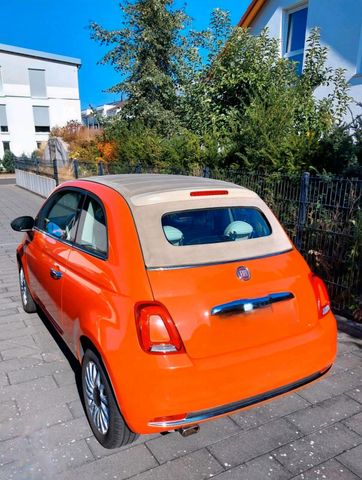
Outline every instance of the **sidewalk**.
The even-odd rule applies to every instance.
[[[22,311],[19,295],[15,249],[22,235],[10,230],[9,222],[17,216],[35,213],[44,200],[13,185],[0,185],[0,468],[0,480],[73,480],[83,478],[90,480],[115,479],[152,480],[197,480],[213,478],[220,480],[307,480],[328,479],[356,480],[362,477],[362,341],[339,333],[339,355],[331,375],[310,387],[262,406],[202,425],[199,434],[184,439],[178,434],[143,436],[134,444],[117,450],[105,450],[94,439],[83,411],[76,382],[77,366],[69,352],[48,323],[36,314],[28,315]]]
[[[0,186],[3,185],[14,185],[16,182],[15,174],[7,174],[1,173],[0,176]]]

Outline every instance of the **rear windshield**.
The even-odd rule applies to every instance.
[[[269,224],[262,212],[256,208],[248,207],[224,207],[222,208],[209,208],[180,211],[164,214],[162,218],[162,225],[165,236],[169,243],[176,246],[197,245],[236,241],[244,241],[257,238],[269,236],[272,232]]]

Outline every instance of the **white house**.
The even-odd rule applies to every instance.
[[[99,117],[110,118],[116,115],[121,110],[125,103],[124,101],[115,101],[115,102],[104,104],[94,108],[89,108],[81,111],[82,121],[83,125],[89,128],[93,128],[98,129],[100,126],[98,120]]]
[[[78,70],[81,64],[79,59],[42,52],[8,45],[0,44],[0,159],[3,155],[5,150],[11,150],[14,154],[19,155],[23,153],[30,154],[48,139],[50,129],[55,126],[63,126],[70,120],[81,121],[81,114],[78,81]]]
[[[271,36],[280,39],[281,56],[300,62],[300,69],[303,65],[306,38],[313,27],[320,27],[321,45],[328,47],[328,66],[334,68],[344,68],[350,87],[350,95],[355,100],[351,105],[352,115],[362,114],[362,108],[357,106],[357,102],[362,102],[362,0],[253,0],[239,22],[239,26],[250,28],[252,34],[259,34],[263,28],[267,27]],[[317,89],[316,95],[320,98],[328,95],[330,86]]]

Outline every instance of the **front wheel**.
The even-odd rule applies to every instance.
[[[132,443],[138,436],[128,428],[120,412],[111,387],[104,369],[101,362],[97,356],[92,350],[88,349],[84,354],[82,366],[82,385],[85,407],[89,423],[94,434],[97,439],[102,446],[109,449],[115,448]]]
[[[28,313],[34,313],[37,311],[37,307],[32,297],[27,284],[23,268],[21,265],[19,268],[19,281],[20,289],[22,304],[24,311]]]

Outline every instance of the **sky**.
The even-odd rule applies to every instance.
[[[121,80],[119,76],[110,65],[103,66],[97,64],[108,48],[102,47],[90,38],[89,23],[93,20],[108,29],[117,29],[120,25],[121,17],[118,0],[0,0],[1,21],[0,38],[0,43],[38,50],[72,57],[81,58],[82,64],[79,73],[79,84],[82,109],[90,105],[95,106],[114,101],[118,99],[116,95],[103,92]],[[186,11],[193,19],[193,28],[200,30],[207,27],[211,11],[217,7],[230,11],[233,24],[237,23],[251,0],[189,0],[186,4]],[[181,0],[177,0],[177,5],[181,5]]]

